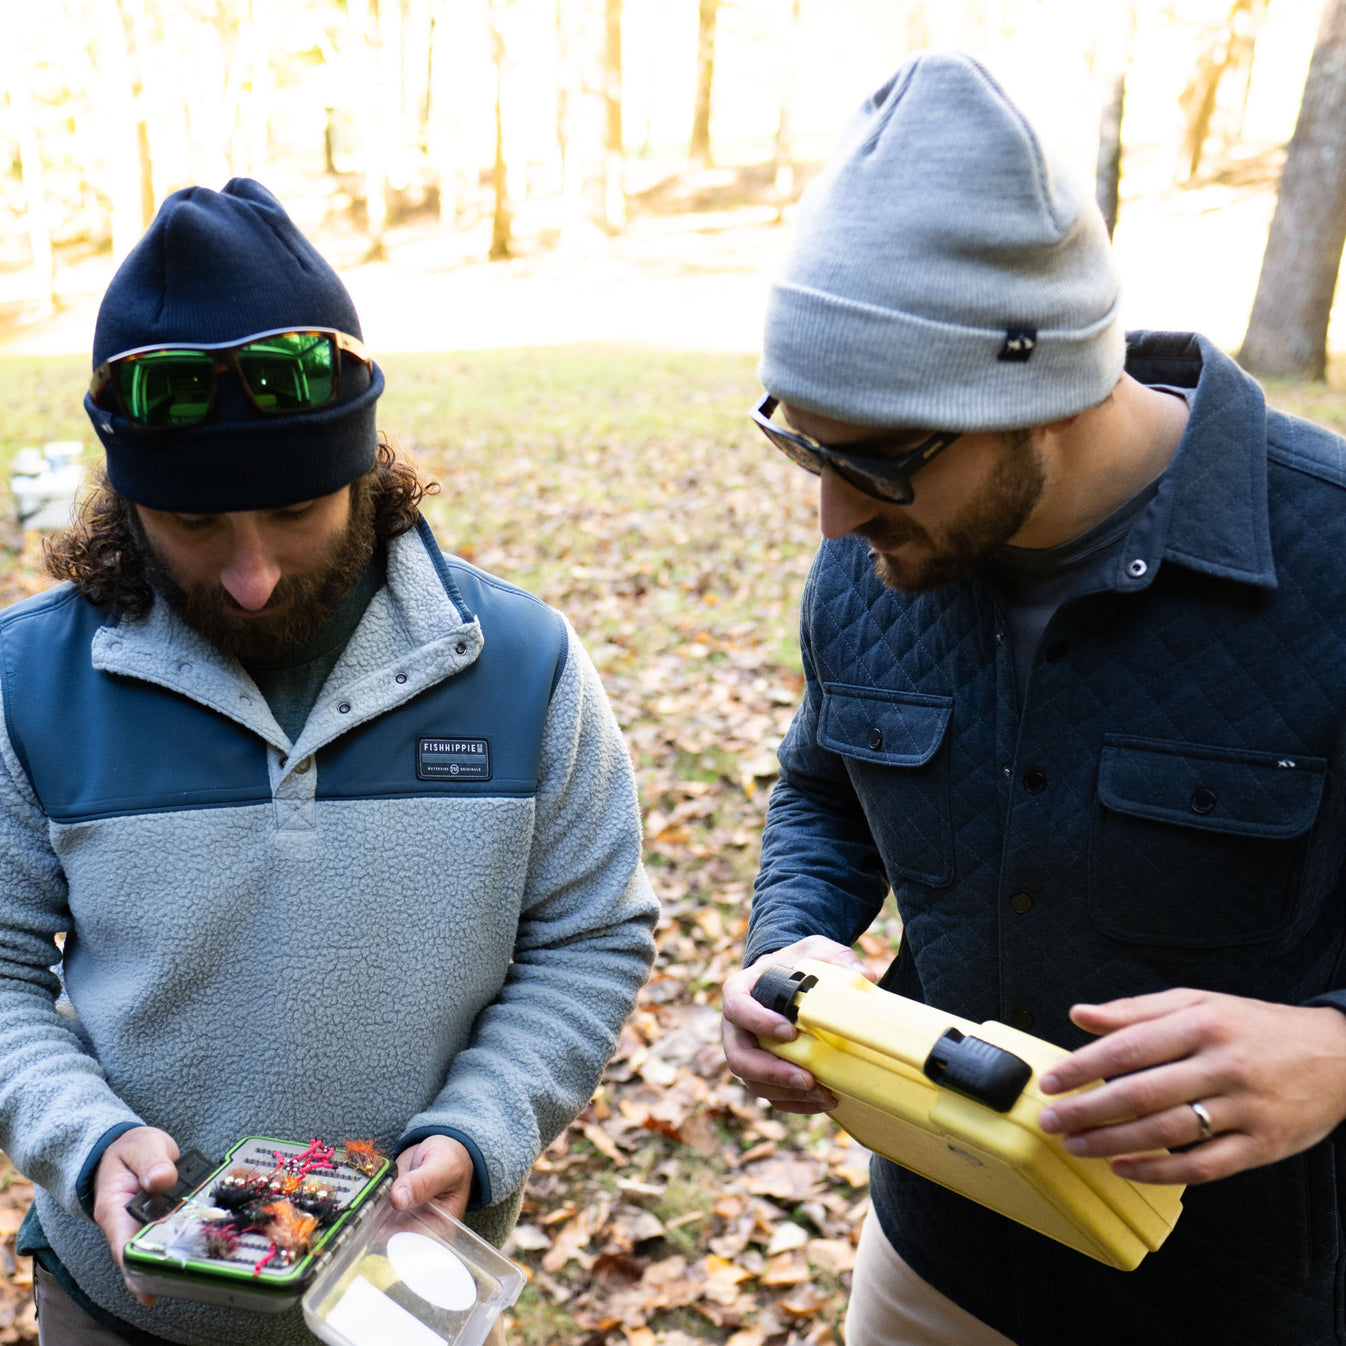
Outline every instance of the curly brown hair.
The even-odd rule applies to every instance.
[[[73,582],[84,600],[95,606],[108,608],[114,617],[140,618],[150,611],[155,596],[145,569],[142,537],[136,524],[132,503],[113,488],[104,470],[99,469],[70,529],[44,542],[44,562],[47,573],[57,580]],[[418,523],[423,497],[439,493],[438,483],[423,481],[413,461],[397,452],[380,433],[374,468],[351,484],[356,493],[366,493],[373,509],[373,529],[378,541],[386,542],[407,532]]]

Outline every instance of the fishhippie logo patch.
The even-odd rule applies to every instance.
[[[424,781],[490,781],[492,770],[489,739],[446,737],[422,737],[417,740],[416,771],[418,778]]]

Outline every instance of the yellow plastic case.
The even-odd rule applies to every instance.
[[[1181,1212],[1182,1187],[1134,1183],[1115,1175],[1105,1160],[1071,1157],[1058,1137],[1041,1132],[1036,1117],[1051,1099],[1038,1089],[1038,1077],[1067,1054],[1063,1049],[993,1020],[978,1025],[878,988],[858,973],[806,958],[792,968],[770,969],[753,992],[761,1002],[795,1020],[800,1035],[792,1042],[761,1040],[762,1047],[807,1069],[841,1100],[830,1116],[864,1147],[1105,1264],[1128,1271],[1164,1242]]]

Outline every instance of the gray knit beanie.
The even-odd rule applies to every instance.
[[[872,426],[925,427],[960,431],[1001,430],[1038,425],[1082,411],[1104,400],[1122,373],[1125,344],[1117,313],[1118,286],[1104,223],[1091,195],[1080,190],[1051,162],[1027,121],[982,66],[960,53],[926,53],[911,59],[867,101],[852,121],[831,164],[804,195],[792,253],[769,298],[759,380],[779,400],[836,419]]]

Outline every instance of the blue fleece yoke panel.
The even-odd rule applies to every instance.
[[[44,594],[11,610],[0,623],[0,664],[7,728],[42,807],[53,822],[70,823],[99,818],[271,802],[266,743],[253,732],[218,712],[163,687],[93,668],[89,655],[91,640],[107,614],[82,601],[68,588]],[[543,722],[567,644],[561,619],[540,603],[522,602],[478,572],[455,566],[453,575],[488,636],[481,654],[471,665],[402,705],[346,733],[318,753],[318,800],[460,796],[527,797],[537,789]],[[425,779],[418,769],[428,751],[443,743],[485,745],[489,778],[446,775]],[[509,620],[492,620],[508,602]]]

